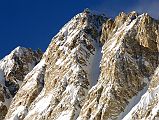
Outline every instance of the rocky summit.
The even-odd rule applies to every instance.
[[[153,18],[146,13],[140,14],[134,11],[127,13],[122,12],[113,19],[109,18],[102,14],[98,14],[87,9],[86,8],[83,12],[76,15],[66,24],[52,40],[45,53],[43,54],[40,50],[36,51],[26,48],[18,47],[0,61],[0,120],[159,120],[159,21]]]

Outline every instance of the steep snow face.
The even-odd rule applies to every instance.
[[[7,109],[8,109],[12,99],[16,93],[22,83],[23,79],[27,73],[31,71],[36,64],[40,61],[42,54],[42,53],[35,52],[30,49],[25,48],[21,47],[17,47],[7,56],[1,60],[0,61],[0,90],[1,88],[0,97],[0,103],[1,101],[0,109],[1,113],[0,114],[0,119],[2,119],[4,118],[6,113],[7,113]]]
[[[95,85],[96,85],[98,78],[100,74],[100,63],[102,56],[102,46],[99,42],[99,44],[95,44],[95,51],[92,61],[91,59],[90,67],[91,65],[90,70],[88,77],[90,81],[90,85],[91,87]]]

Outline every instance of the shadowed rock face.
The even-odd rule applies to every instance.
[[[11,101],[13,97],[14,97],[18,90],[20,86],[23,81],[24,77],[29,73],[40,60],[42,56],[42,54],[40,51],[36,52],[35,52],[30,49],[19,47],[15,48],[10,54],[0,61],[0,98],[0,119],[3,119],[5,116],[9,107]]]
[[[159,108],[156,108],[158,101],[154,94],[158,94],[157,88],[158,84],[158,72],[155,71],[159,63],[159,23],[148,15],[144,14],[139,15],[134,11],[128,14],[124,13],[120,13],[114,20],[106,18],[105,16],[93,13],[86,9],[85,11],[77,15],[68,22],[53,39],[38,65],[35,66],[33,70],[26,75],[19,90],[13,99],[8,112],[5,118],[7,120],[17,119],[20,120],[105,120],[138,119],[153,119],[158,117],[158,112]],[[149,97],[151,93],[151,98],[145,105],[144,103]],[[155,104],[152,104],[153,98],[156,98]],[[151,106],[148,110],[146,106]],[[140,98],[144,94],[145,97]]]

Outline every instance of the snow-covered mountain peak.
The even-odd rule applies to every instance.
[[[12,99],[14,97],[18,90],[26,74],[27,75],[29,73],[40,60],[42,55],[43,54],[38,51],[39,52],[35,52],[30,49],[29,49],[22,47],[17,47],[8,55],[1,60],[0,61],[0,98],[0,111],[1,111],[0,115],[0,119],[4,118],[5,114],[7,113],[7,109],[8,109]]]
[[[108,18],[101,14],[95,13],[86,8],[83,12],[78,14],[74,17],[66,24],[62,28],[52,40],[41,60],[35,67],[29,67],[28,63],[38,59],[33,59],[38,52],[30,52],[34,57],[25,61],[26,55],[31,55],[26,48],[16,48],[13,52],[14,56],[13,63],[21,64],[22,61],[24,67],[20,70],[26,73],[24,78],[21,83],[17,73],[22,73],[16,70],[20,67],[14,65],[6,72],[12,75],[5,80],[3,76],[0,83],[4,86],[9,84],[3,81],[11,80],[18,84],[20,88],[14,97],[5,118],[7,120],[17,119],[20,120],[120,120],[125,119],[144,120],[158,118],[158,88],[158,69],[157,67],[159,63],[159,23],[148,15],[146,14],[139,14],[134,11],[127,13],[121,13],[114,19]],[[16,86],[7,88],[9,92]],[[0,74],[6,73],[2,68]],[[8,62],[10,67],[12,62]],[[5,106],[8,102],[4,102]]]
[[[100,28],[99,28],[102,24],[107,18],[103,15],[97,14],[89,11],[88,13],[88,10],[84,10],[84,12],[80,13],[75,16],[66,24],[64,26],[59,32],[53,39],[57,37],[58,35],[62,35],[63,37],[66,36],[70,36],[73,31],[75,35],[78,31],[82,31],[84,32],[83,30],[87,28],[90,29],[94,27],[96,28],[94,29],[102,29]]]
[[[21,56],[23,54],[29,52],[29,49],[28,49],[24,47],[18,46],[18,47],[14,49],[11,53],[13,55]]]

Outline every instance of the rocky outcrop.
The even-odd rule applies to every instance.
[[[21,120],[95,120],[114,120],[131,119],[135,120],[146,119],[154,119],[158,117],[158,77],[159,51],[159,22],[145,13],[140,15],[134,11],[128,14],[121,12],[114,20],[107,18],[103,15],[96,14],[86,9],[85,11],[77,15],[68,22],[52,40],[48,48],[44,54],[40,62],[31,72],[26,75],[20,88],[13,99],[5,119],[8,120],[16,119]]]
[[[13,50],[10,54],[0,61],[0,112],[0,119],[2,120],[5,116],[9,107],[11,101],[13,97],[14,97],[18,90],[20,86],[23,81],[24,77],[33,69],[36,64],[40,61],[42,54],[40,51],[36,52],[35,52],[30,49],[25,48],[21,47],[17,47],[17,48]]]

